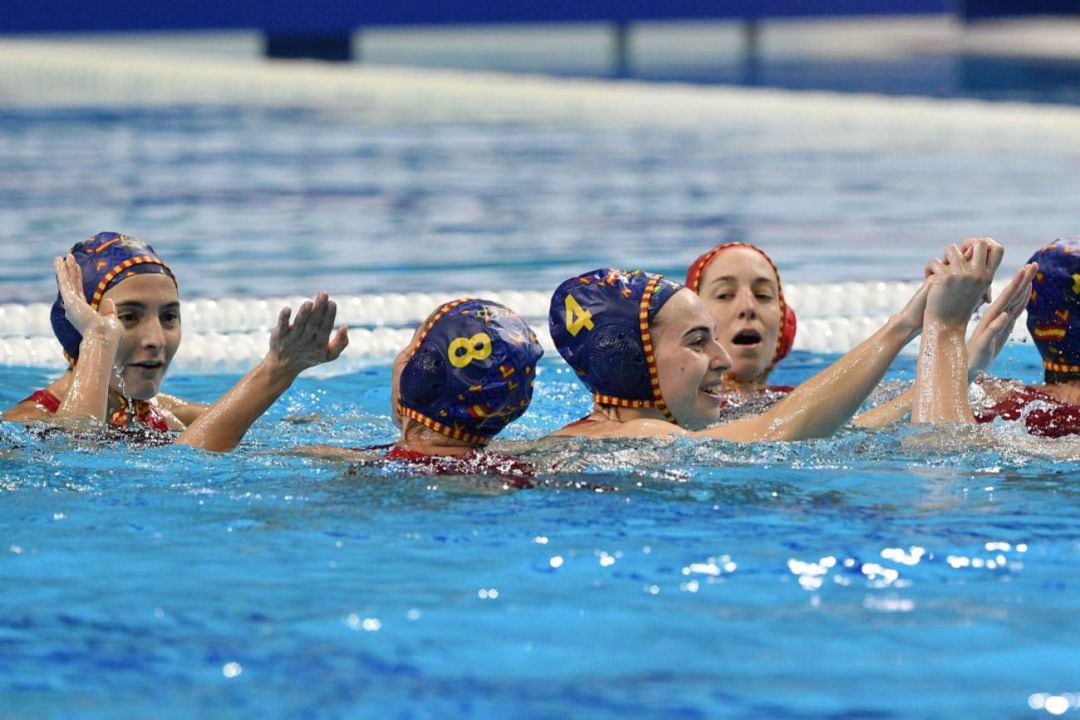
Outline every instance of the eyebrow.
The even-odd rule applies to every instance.
[[[686,331],[683,335],[684,339],[697,332],[701,332],[707,335],[711,335],[711,330],[707,326],[701,325],[700,326],[696,326]]]
[[[738,282],[738,278],[731,276],[724,276],[716,278],[711,281],[710,285],[717,285],[723,283],[734,283]],[[751,280],[751,284],[757,284],[763,282],[772,284],[776,284],[775,280],[766,276],[759,276]]]
[[[117,308],[147,309],[148,305],[141,301],[135,300],[131,300],[118,303],[116,303]],[[162,309],[178,309],[181,304],[177,301],[173,301],[162,306]]]

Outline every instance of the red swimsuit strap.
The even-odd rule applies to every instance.
[[[47,389],[43,389],[36,391],[28,397],[23,399],[19,404],[29,402],[33,402],[47,410],[50,413],[55,414],[59,408],[62,401]]]
[[[164,432],[169,430],[167,420],[157,407],[145,400],[135,400],[133,404],[135,412],[134,417],[135,421],[153,430]],[[51,414],[55,414],[59,409],[61,402],[57,396],[47,389],[42,389],[35,392],[19,403],[34,402],[42,407]],[[121,407],[110,416],[109,424],[120,427],[126,427],[131,420],[126,400],[121,399]]]
[[[387,450],[385,456],[386,460],[403,462],[426,468],[436,475],[494,475],[503,477],[512,487],[527,488],[533,487],[533,483],[528,480],[534,476],[534,469],[529,465],[513,457],[496,453],[471,451],[463,456],[444,456],[427,454],[395,445]]]

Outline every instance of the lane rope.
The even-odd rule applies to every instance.
[[[415,327],[435,308],[451,298],[466,296],[487,298],[507,305],[527,318],[549,353],[555,352],[547,331],[548,291],[501,291],[372,294],[337,297],[339,323],[349,324],[351,343],[341,358],[319,371],[328,376],[388,362],[409,340]],[[305,297],[280,297],[276,298],[245,298],[199,299],[182,302],[184,337],[173,366],[175,372],[189,374],[236,374],[246,372],[265,355],[270,329],[283,305],[296,309]],[[794,349],[816,353],[835,354],[846,352],[875,331],[893,313],[903,307],[919,285],[915,283],[879,282],[851,283],[785,285],[785,295],[798,314],[799,328]],[[0,365],[64,369],[65,363],[49,322],[50,303],[0,304]],[[1022,316],[1014,329],[1011,342],[1026,342],[1027,336]]]

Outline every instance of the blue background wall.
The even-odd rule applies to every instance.
[[[415,24],[551,22],[565,22],[745,18],[944,13],[952,9],[951,0],[631,0],[419,0],[396,2],[368,2],[353,0],[309,0],[298,2],[268,2],[264,0],[97,0],[4,0],[0,5],[0,32],[18,32],[212,29],[245,28],[278,32],[315,33],[338,32],[364,26]]]

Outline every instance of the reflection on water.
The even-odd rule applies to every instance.
[[[388,369],[318,380],[302,378],[254,429],[239,451],[222,456],[169,446],[132,450],[125,442],[95,443],[0,424],[0,524],[5,530],[0,569],[17,592],[0,593],[0,641],[7,670],[0,684],[5,709],[17,716],[47,715],[43,708],[115,715],[211,715],[226,705],[242,715],[413,716],[418,712],[452,716],[467,707],[471,717],[669,717],[674,697],[685,716],[802,716],[824,708],[837,716],[989,716],[1035,698],[1055,707],[1074,678],[1075,568],[1080,540],[1076,467],[1010,446],[1010,427],[992,428],[997,443],[968,447],[959,440],[928,450],[916,444],[918,431],[842,432],[832,439],[800,443],[743,445],[716,442],[536,441],[542,434],[579,415],[587,396],[552,372],[541,375],[534,406],[503,444],[544,467],[533,490],[512,491],[483,479],[432,476],[307,459],[282,451],[315,441],[361,447],[390,441],[395,432],[386,412]],[[203,400],[224,391],[232,377],[170,378],[170,390]],[[44,380],[40,371],[8,368],[0,392],[5,405]],[[947,684],[955,693],[894,693],[901,681],[907,687]],[[808,363],[777,380],[796,383],[815,364]],[[910,360],[900,361],[897,378],[910,373]]]
[[[335,294],[422,290],[549,289],[570,275],[600,265],[643,267],[679,278],[701,250],[721,241],[750,240],[768,247],[790,282],[911,280],[946,243],[977,232],[994,235],[1014,251],[1017,264],[1040,243],[1075,229],[1069,212],[1080,186],[1068,148],[981,151],[956,148],[946,138],[872,149],[799,133],[796,119],[766,128],[749,123],[687,131],[511,124],[390,126],[355,115],[292,110],[186,107],[149,109],[0,111],[0,240],[7,262],[0,271],[0,302],[52,299],[51,256],[91,233],[110,228],[142,236],[171,262],[185,297],[309,295],[320,286]]]

